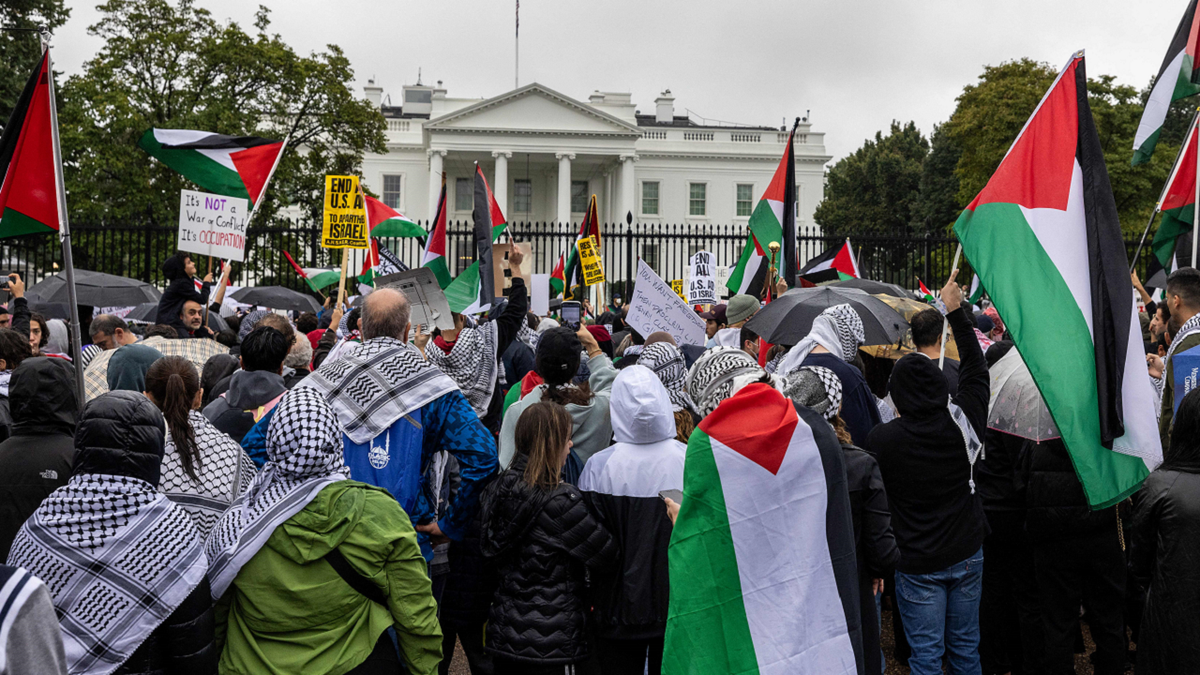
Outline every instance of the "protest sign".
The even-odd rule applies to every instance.
[[[1185,351],[1177,353],[1172,356],[1173,388],[1174,395],[1173,408],[1176,413],[1184,396],[1197,387],[1198,380],[1200,380],[1200,347],[1194,347]]]
[[[392,285],[405,293],[411,306],[410,321],[414,333],[417,326],[424,326],[427,333],[436,327],[442,330],[453,330],[454,322],[448,302],[431,269],[422,267],[379,277],[374,280],[377,288]]]
[[[688,344],[703,345],[706,339],[705,323],[674,291],[671,286],[657,275],[644,261],[639,259],[634,289],[628,305],[627,323],[642,335],[647,336],[656,331],[664,331],[671,335],[678,345]]]
[[[684,279],[675,279],[670,282],[671,288],[680,298],[686,302],[686,297],[684,294]]]
[[[531,274],[530,301],[530,310],[536,315],[540,317],[547,316],[550,312],[550,274]]]
[[[687,301],[689,305],[709,305],[717,303],[715,258],[711,252],[699,251],[689,258],[690,275]]]
[[[590,236],[577,241],[577,246],[583,272],[583,285],[588,286],[604,283],[605,279],[603,267],[594,237]]]
[[[184,189],[181,193],[177,250],[239,261],[244,261],[246,227],[249,209],[247,200]]]
[[[514,276],[524,279],[527,289],[531,285],[532,253],[532,244],[527,242],[523,243],[507,243],[494,243],[492,247],[494,290],[497,296],[508,296]],[[524,256],[521,265],[515,271],[508,266],[508,256],[514,246],[520,249]]]
[[[369,234],[368,219],[358,176],[348,176],[326,175],[324,209],[321,245],[326,248],[355,249],[369,249]]]

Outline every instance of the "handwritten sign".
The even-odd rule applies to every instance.
[[[583,285],[588,286],[599,284],[605,281],[604,271],[600,256],[597,250],[596,243],[593,235],[585,238],[578,240],[577,245],[583,273]]]
[[[715,258],[711,252],[699,251],[689,258],[690,273],[688,297],[687,301],[689,305],[709,305],[717,303],[716,269]]]
[[[668,283],[659,277],[644,261],[639,259],[636,279],[632,296],[628,305],[627,323],[642,335],[647,336],[656,331],[664,331],[671,335],[679,345],[687,344],[704,345],[706,337],[705,323],[679,296]]]
[[[345,248],[364,249],[369,248],[369,232],[367,215],[357,176],[326,175],[322,238],[321,245],[326,248]]]
[[[181,189],[181,195],[177,249],[184,251],[243,262],[245,253],[245,235],[248,213],[248,200],[206,193]]]

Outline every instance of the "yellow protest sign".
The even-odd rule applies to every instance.
[[[359,176],[326,175],[324,209],[321,245],[326,248],[343,249],[349,248],[362,249],[369,248],[369,230],[367,214],[362,192],[359,185]]]
[[[682,299],[686,302],[686,298],[683,293],[683,279],[675,279],[670,282],[673,291]]]
[[[583,285],[590,286],[605,282],[604,270],[594,237],[591,236],[578,240],[577,244],[583,275]]]

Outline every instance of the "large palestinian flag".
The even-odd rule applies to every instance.
[[[1113,505],[1135,491],[1162,456],[1154,406],[1154,392],[1148,378],[1119,221],[1099,141],[1088,102],[1084,58],[1080,52],[1066,66],[1038,106],[986,187],[960,216],[954,228],[970,262],[978,272],[1035,381],[1062,436],[1092,508]]]
[[[668,548],[670,593],[663,666],[666,675],[706,675],[725,674],[834,675],[858,673],[852,632],[858,629],[856,579],[835,573],[834,556],[853,558],[853,529],[845,521],[844,467],[837,461],[831,486],[813,428],[800,417],[792,403],[768,384],[750,384],[718,406],[690,435],[685,462],[681,508]],[[819,430],[837,447],[829,428]],[[810,422],[827,426],[814,412]]]
[[[444,291],[452,312],[470,314],[489,310],[495,296],[494,283],[492,244],[507,227],[506,219],[490,188],[480,167],[476,164],[473,217],[474,221],[474,240],[476,252],[476,261],[455,278]]]
[[[849,239],[847,239],[842,246],[828,249],[821,254],[811,259],[800,269],[799,274],[800,286],[809,287],[846,279],[859,278],[860,274]]]
[[[1195,202],[1197,155],[1197,124],[1200,120],[1200,113],[1193,121],[1159,201],[1158,208],[1162,215],[1159,225],[1151,244],[1154,259],[1151,272],[1147,276],[1147,285],[1164,289],[1166,284],[1166,275],[1179,267],[1177,253],[1182,257],[1183,266],[1191,266],[1191,232],[1195,214]]]
[[[427,237],[421,265],[432,270],[440,286],[444,290],[449,286],[452,280],[447,263],[446,254],[447,215],[446,201],[447,194],[445,181],[443,177],[439,201],[433,222],[433,226]]]
[[[422,238],[426,236],[426,231],[419,225],[385,204],[380,200],[368,195],[366,199],[370,237],[418,237]]]
[[[204,131],[164,129],[150,129],[144,133],[138,143],[142,149],[201,188],[217,194],[247,199],[255,204],[260,198],[273,169],[280,157],[284,146],[284,142],[249,136],[234,137]]]
[[[761,300],[764,294],[765,283],[770,266],[770,260],[768,255],[753,233],[749,233],[738,262],[731,271],[726,283],[727,288],[734,294],[749,294]]]
[[[60,220],[57,178],[54,155],[54,130],[49,87],[49,53],[47,49],[28,80],[0,137],[0,227],[0,237],[58,231]]]
[[[1169,46],[1160,70],[1155,79],[1134,139],[1133,166],[1149,161],[1159,138],[1160,133],[1172,102],[1200,93],[1200,65],[1197,61],[1198,44],[1200,40],[1200,23],[1197,19],[1197,0],[1190,0]]]
[[[798,254],[796,246],[795,206],[796,202],[795,172],[792,141],[796,130],[793,126],[784,154],[772,179],[749,218],[749,228],[765,251],[773,241],[779,243],[781,260],[777,265],[783,278],[790,286],[794,285],[798,266]]]

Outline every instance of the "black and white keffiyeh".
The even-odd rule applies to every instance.
[[[405,415],[458,388],[452,379],[424,359],[416,349],[395,338],[379,337],[350,347],[342,357],[332,363],[328,361],[298,384],[296,388],[312,388],[322,394],[332,409],[343,432],[355,443],[365,444]]]
[[[242,567],[260,550],[277,527],[303,509],[329,484],[350,479],[350,472],[344,461],[341,438],[333,411],[316,389],[298,387],[285,395],[275,411],[268,428],[266,441],[268,461],[247,490],[220,518],[206,543],[209,565],[208,574],[214,600],[219,599],[231,585]]]
[[[194,480],[186,471],[168,428],[166,439],[159,488],[169,499],[183,508],[192,518],[202,538],[206,538],[219,518],[237,497],[248,489],[257,472],[255,465],[241,446],[229,436],[216,429],[199,410],[189,412],[189,419],[202,460],[193,467],[198,477]]]
[[[687,390],[697,405],[699,414],[704,417],[711,413],[721,402],[730,397],[747,384],[760,380],[766,373],[750,355],[735,347],[715,347],[707,350],[693,365],[687,377]]]
[[[816,346],[820,345],[843,361],[850,362],[854,360],[858,348],[865,340],[865,333],[861,317],[849,304],[840,304],[828,308],[821,312],[813,321],[809,335],[789,350],[783,360],[776,369],[776,375],[786,376],[799,367]]]
[[[696,412],[696,406],[686,389],[686,383],[688,372],[684,358],[676,346],[668,342],[659,342],[644,348],[637,357],[637,363],[651,369],[662,383],[666,389],[674,411],[686,410],[690,412]]]
[[[536,331],[529,327],[527,323],[522,322],[517,334],[517,339],[527,346],[536,353],[536,348],[540,334]]]
[[[73,476],[67,484],[51,493],[19,531],[9,556],[9,563],[26,568],[45,583],[53,597],[60,624],[70,674],[106,675],[116,670],[204,579],[207,563],[200,536],[187,513],[142,479],[96,473]]]
[[[480,419],[486,415],[496,386],[498,366],[498,327],[495,321],[490,321],[473,328],[462,328],[448,355],[435,345],[427,346],[426,355],[430,362],[456,382]]]
[[[841,408],[842,396],[842,385],[840,380],[832,370],[823,367],[805,366],[794,371],[785,378],[782,394],[788,398],[823,415],[827,421],[837,417]]]
[[[260,320],[265,316],[270,313],[270,310],[264,309],[259,309],[251,312],[244,316],[239,325],[239,342],[243,341],[255,328]]]
[[[1175,351],[1178,345],[1182,344],[1188,337],[1194,333],[1200,332],[1200,313],[1190,318],[1180,329],[1174,337],[1168,350],[1167,358],[1163,362],[1169,362]]]

